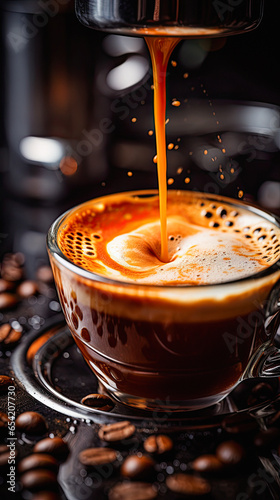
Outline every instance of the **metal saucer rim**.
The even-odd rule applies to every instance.
[[[113,410],[109,412],[97,409],[82,406],[82,404],[65,397],[61,398],[61,394],[53,389],[49,390],[49,381],[44,380],[42,372],[42,365],[38,371],[38,366],[41,362],[46,345],[51,345],[54,339],[58,335],[66,334],[64,330],[69,331],[62,313],[59,313],[48,319],[40,329],[36,330],[31,330],[16,348],[11,357],[11,366],[16,379],[20,385],[35,399],[53,409],[69,417],[85,421],[104,424],[114,422],[118,420],[128,419],[136,424],[145,422],[145,428],[176,430],[217,427],[221,424],[222,420],[231,415],[249,412],[256,412],[261,411],[280,398],[280,393],[271,401],[266,401],[258,404],[250,408],[234,409],[224,412],[211,415],[207,414],[203,415],[203,411],[198,415],[193,412],[174,412],[170,419],[170,416],[163,418],[164,414],[164,410],[158,412],[159,416],[157,419],[153,417],[154,412],[143,410],[139,411],[131,409],[124,405],[123,408],[129,413],[117,413]],[[57,327],[58,331],[40,347],[36,355],[35,368],[28,365],[26,357],[29,348],[35,340],[46,333],[51,329]],[[116,406],[123,406],[119,404]],[[72,341],[74,345],[74,339]]]

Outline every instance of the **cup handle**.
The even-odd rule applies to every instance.
[[[280,377],[280,307],[277,312],[267,318],[265,322],[265,331],[267,336],[270,340],[266,342],[259,347],[250,361],[241,379],[261,377],[265,378]]]

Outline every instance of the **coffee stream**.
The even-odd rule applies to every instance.
[[[180,37],[162,37],[152,36],[146,38],[152,61],[154,81],[154,115],[157,155],[158,185],[158,194],[151,197],[121,193],[86,204],[79,210],[72,214],[58,235],[59,246],[68,258],[85,269],[107,277],[133,282],[165,285],[186,284],[190,285],[220,283],[243,278],[263,270],[274,263],[280,257],[279,230],[274,225],[243,208],[235,210],[222,197],[216,204],[202,194],[185,191],[167,191],[167,168],[165,127],[166,119],[166,70],[171,53],[180,40]],[[160,210],[160,221],[158,217],[158,206]]]
[[[156,140],[157,160],[158,183],[159,193],[161,233],[161,254],[160,258],[162,262],[169,262],[167,231],[167,179],[166,136],[165,132],[166,112],[166,72],[169,59],[173,50],[180,40],[178,37],[146,37],[145,39],[149,49],[152,62],[154,86],[154,116]]]

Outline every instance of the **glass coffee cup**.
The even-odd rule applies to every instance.
[[[188,205],[193,216],[191,224],[201,227],[201,239],[208,228],[207,244],[222,246],[229,234],[253,249],[250,254],[265,261],[265,268],[254,270],[253,256],[240,274],[238,269],[229,275],[220,265],[219,257],[214,256],[207,271],[212,277],[209,284],[202,284],[199,277],[195,284],[162,284],[155,280],[148,283],[144,280],[117,278],[119,271],[112,276],[104,272],[93,272],[87,263],[95,259],[95,242],[105,237],[115,224],[120,224],[119,233],[124,234],[131,225],[132,213],[135,206],[145,221],[158,203],[158,196],[156,191],[140,191],[106,196],[85,203],[68,211],[53,223],[48,234],[48,250],[58,293],[67,324],[84,358],[104,388],[114,399],[132,407],[144,409],[195,410],[213,405],[223,399],[243,378],[280,376],[280,352],[277,347],[277,331],[280,320],[280,223],[275,217],[243,202],[220,196],[214,196],[201,193],[169,191],[168,207],[174,207],[179,199]],[[205,272],[202,255],[206,251],[203,243],[199,251],[190,247],[189,253],[194,264],[199,260],[198,277]],[[226,245],[220,255],[224,265],[231,269],[234,263],[227,263]],[[90,223],[90,230],[86,235],[81,228],[85,217]]]

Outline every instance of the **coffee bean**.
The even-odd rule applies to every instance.
[[[0,412],[0,430],[3,429],[7,428],[8,422],[9,421],[8,416],[7,414],[1,411]]]
[[[61,500],[61,496],[54,492],[50,491],[41,491],[32,496],[32,500]]]
[[[6,254],[3,259],[1,271],[1,275],[4,280],[11,281],[18,281],[22,279],[23,275],[23,271],[22,267],[24,263],[24,255],[20,253],[15,253],[17,254]]]
[[[114,486],[109,492],[108,496],[109,500],[152,500],[158,497],[157,491],[151,484],[139,482],[132,482],[130,483],[119,483]]]
[[[8,387],[13,385],[13,383],[12,379],[8,376],[4,375],[0,375],[0,393],[6,393],[8,391]]]
[[[17,417],[15,421],[16,429],[27,434],[32,435],[39,435],[44,434],[47,430],[47,426],[46,422],[44,418],[41,414],[32,411],[28,411],[21,414]]]
[[[186,495],[199,496],[208,495],[211,490],[211,486],[209,482],[202,478],[194,476],[187,474],[178,473],[167,477],[166,482],[169,489],[174,492]]]
[[[262,430],[254,436],[254,445],[258,448],[262,449],[266,449],[270,447],[275,447],[280,441],[280,429],[276,427],[272,427],[266,430]]]
[[[82,405],[83,404],[89,407],[98,409],[104,411],[111,411],[115,405],[113,401],[108,397],[104,395],[100,394],[90,394],[86,396],[81,400]]]
[[[34,453],[26,457],[21,460],[18,465],[18,470],[20,474],[21,474],[30,470],[39,469],[47,469],[56,472],[58,471],[59,465],[58,461],[52,456],[48,454],[38,453]]]
[[[130,479],[137,479],[141,480],[143,479],[147,479],[151,476],[154,471],[155,463],[151,457],[143,455],[142,456],[134,455],[129,455],[124,461],[120,469],[121,475]]]
[[[169,436],[165,435],[151,435],[145,440],[143,445],[145,450],[149,453],[162,454],[166,453],[172,449],[173,447],[173,442]]]
[[[18,303],[18,299],[16,295],[10,294],[12,293],[2,292],[4,293],[0,293],[0,310],[3,310],[8,309],[13,307]]]
[[[60,461],[64,460],[67,456],[69,452],[69,449],[67,444],[62,438],[58,437],[53,437],[55,438],[46,438],[36,443],[33,449],[34,452],[39,453],[46,453],[52,455],[57,459]]]
[[[3,261],[3,265],[4,264],[8,263],[15,266],[21,267],[23,266],[25,262],[25,258],[24,254],[20,252],[15,252],[17,253],[11,253],[5,254]]]
[[[42,266],[37,270],[36,275],[37,279],[45,283],[52,283],[53,281],[53,275],[51,267],[46,265],[47,266]]]
[[[223,463],[218,459],[216,455],[209,454],[205,454],[198,457],[192,462],[192,469],[196,471],[196,472],[200,472],[209,473],[221,471],[224,467]]]
[[[36,491],[45,489],[52,490],[57,487],[57,478],[56,474],[52,471],[45,469],[35,469],[37,470],[32,470],[24,473],[20,478],[23,488],[32,491]]]
[[[3,279],[9,281],[14,282],[19,281],[22,279],[23,275],[23,270],[19,267],[12,265],[8,264],[4,267],[2,268],[1,275]]]
[[[224,465],[229,466],[235,466],[240,464],[245,458],[246,452],[243,446],[235,441],[232,440],[223,442],[217,447],[216,452],[217,457]]]
[[[275,394],[275,390],[268,383],[262,382],[258,384],[252,389],[251,393],[248,398],[248,405],[250,406],[267,401],[271,399],[272,399]]]
[[[82,464],[86,466],[92,466],[106,464],[114,462],[117,458],[117,452],[110,448],[89,448],[82,451],[79,455],[79,459]]]
[[[128,421],[123,421],[113,424],[105,425],[101,427],[98,433],[99,438],[104,441],[111,442],[120,441],[132,436],[135,432],[135,426]]]
[[[6,345],[14,344],[20,340],[22,335],[22,331],[13,329],[11,325],[7,323],[0,326],[0,343],[4,343]]]
[[[6,467],[4,466],[8,465],[8,461],[10,457],[10,451],[7,447],[6,445],[0,445],[0,467]],[[1,426],[1,422],[0,424]]]
[[[258,424],[254,418],[247,414],[240,413],[242,414],[235,414],[227,416],[222,422],[222,426],[225,431],[231,434],[238,434],[251,433],[258,430]]]
[[[0,279],[0,293],[9,291],[13,289],[14,287],[14,283],[3,279]]]
[[[38,290],[37,285],[35,281],[27,280],[23,282],[17,287],[17,294],[22,298],[27,298],[31,296],[36,294]]]

